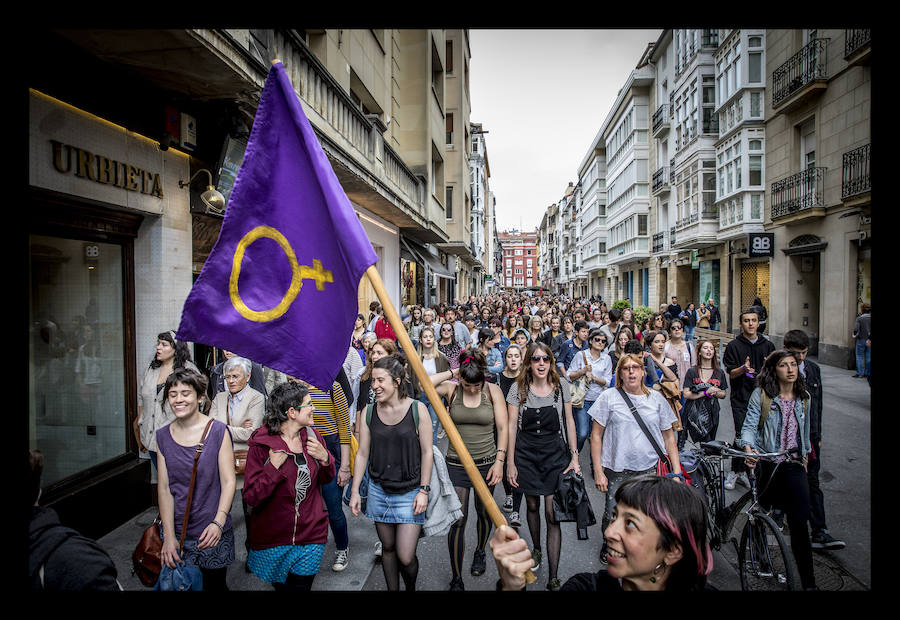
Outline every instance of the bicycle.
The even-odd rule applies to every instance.
[[[736,556],[736,563],[740,577],[742,590],[796,590],[792,556],[782,533],[768,511],[759,504],[755,470],[751,468],[747,471],[751,489],[727,507],[725,503],[725,472],[721,461],[727,458],[746,458],[749,453],[733,448],[724,441],[700,442],[700,450],[694,450],[702,476],[702,490],[706,493],[709,521],[711,546],[717,550],[724,551],[732,543]],[[773,461],[780,456],[789,456],[787,452],[753,453],[749,456],[760,460]],[[736,538],[740,531],[740,541]]]

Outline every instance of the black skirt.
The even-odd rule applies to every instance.
[[[539,409],[527,408],[523,411],[523,427],[517,431],[514,461],[518,474],[519,491],[527,495],[549,496],[555,493],[559,476],[570,463],[569,449],[559,430],[559,417],[555,407],[547,406]]]

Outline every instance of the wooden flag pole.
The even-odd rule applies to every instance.
[[[393,329],[423,390],[426,394],[446,432],[448,438],[458,455],[481,501],[486,508],[494,525],[498,528],[508,524],[499,508],[443,404],[412,343],[399,315],[393,306],[376,268],[373,264],[367,269],[366,274],[375,291],[387,318]],[[528,585],[537,579],[530,569],[524,576]]]

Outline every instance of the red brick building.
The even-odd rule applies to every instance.
[[[502,287],[520,289],[539,286],[538,272],[537,239],[537,232],[531,232],[521,233],[515,230],[497,233],[502,249],[501,281]]]

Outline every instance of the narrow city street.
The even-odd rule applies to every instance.
[[[815,553],[816,580],[822,590],[866,590],[871,582],[871,525],[869,508],[871,504],[870,467],[871,420],[870,391],[865,379],[852,378],[852,372],[820,364],[825,394],[823,417],[823,446],[828,446],[820,477],[824,493],[829,528],[833,535],[847,542],[847,547],[841,551]],[[334,554],[333,537],[330,533],[322,566],[312,590],[384,591],[385,587],[381,565],[375,562],[373,551],[377,538],[373,524],[362,515],[355,518],[346,506],[350,538],[350,564],[342,573],[333,572],[330,567]],[[600,570],[599,554],[602,543],[600,524],[604,495],[589,483],[589,496],[599,524],[588,528],[589,540],[577,541],[574,523],[564,523],[559,575],[563,581],[576,573]],[[131,573],[131,553],[144,528],[152,521],[156,512],[150,509],[98,541],[116,561],[120,581],[126,590],[145,589]],[[425,591],[446,591],[451,577],[446,536],[420,538],[417,555],[420,565],[417,589]],[[244,528],[239,494],[235,496],[233,514],[237,544],[237,559],[228,570],[228,583],[232,590],[270,590],[271,586],[244,571]],[[494,590],[497,579],[496,567],[488,550],[487,572],[477,578],[468,573],[476,534],[474,520],[469,518],[466,534],[466,551],[463,578],[467,590]],[[711,584],[720,590],[741,590],[737,571],[721,553],[715,553]],[[730,442],[733,437],[733,425],[727,397],[723,402],[717,439]],[[536,573],[538,579],[531,589],[543,588],[547,581],[546,559]],[[728,493],[728,502],[736,499],[746,490],[740,485]],[[586,448],[580,457],[583,471],[590,472]],[[531,538],[523,516],[523,525],[518,531],[529,543]],[[503,501],[503,491],[499,484],[493,495],[500,505]],[[440,444],[446,450],[447,439]]]

